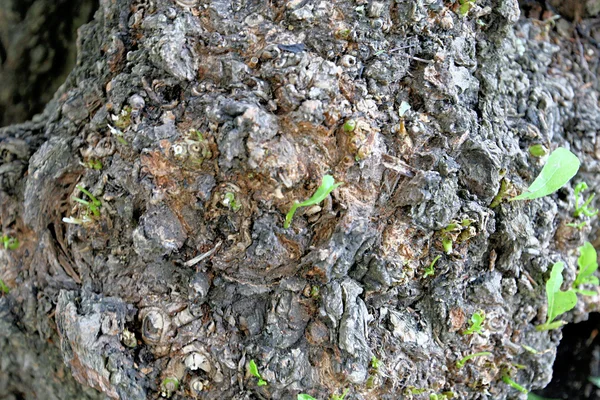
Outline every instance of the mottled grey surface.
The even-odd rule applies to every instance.
[[[534,328],[546,320],[544,285],[552,262],[566,261],[565,282],[575,279],[577,247],[595,236],[596,218],[581,231],[565,225],[573,220],[573,184],[582,178],[596,191],[600,157],[598,87],[592,76],[598,65],[579,57],[578,43],[566,39],[573,31],[552,29],[552,23],[520,18],[517,0],[481,0],[462,18],[457,5],[434,0],[404,1],[152,1],[102,0],[94,21],[81,29],[79,63],[44,113],[32,122],[0,130],[0,196],[2,230],[21,239],[20,249],[0,252],[0,276],[12,290],[1,301],[0,350],[4,354],[10,346],[35,346],[26,353],[46,370],[62,371],[60,399],[94,397],[93,391],[78,392],[76,382],[113,398],[290,399],[303,392],[322,399],[349,389],[347,399],[425,398],[448,391],[463,399],[524,397],[501,380],[506,373],[527,389],[548,383],[561,331],[539,332]],[[575,181],[548,198],[490,206],[502,186],[510,196],[524,190],[544,164],[527,152],[532,144],[570,147],[582,161],[582,169]],[[283,227],[284,217],[294,201],[309,198],[327,173],[344,183],[318,206],[299,209],[289,229]],[[36,398],[22,388],[32,372],[12,359],[0,365],[0,392]],[[565,319],[577,322],[598,309],[598,296],[584,299]],[[84,187],[103,202],[98,218],[71,197],[87,198],[77,186]],[[483,333],[463,336],[472,314],[481,310],[487,315]],[[494,353],[456,368],[456,360],[480,350]],[[37,382],[28,386],[39,395],[52,390],[56,382]],[[250,359],[255,361],[266,386],[246,371]],[[93,220],[82,225],[64,223],[61,219],[86,217]],[[599,50],[585,41],[581,43],[591,60]],[[425,268],[439,255],[433,276],[425,277]],[[452,252],[443,252],[442,239],[452,238]],[[445,233],[448,225],[466,220],[470,223]],[[357,127],[349,133],[342,126],[351,118]],[[539,350],[538,355],[525,351],[522,344]],[[412,107],[400,116],[402,101]]]

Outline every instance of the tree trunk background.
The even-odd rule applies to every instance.
[[[544,287],[552,262],[565,261],[565,282],[574,281],[578,246],[596,237],[596,217],[581,230],[565,226],[574,220],[573,186],[584,179],[593,193],[599,190],[598,32],[592,0],[577,12],[561,11],[580,24],[548,18],[557,10],[526,1],[521,16],[517,0],[477,0],[463,18],[457,4],[440,0],[390,1],[287,1],[101,0],[93,21],[79,29],[77,64],[42,113],[28,122],[0,129],[0,196],[2,233],[20,239],[18,250],[0,249],[0,277],[11,290],[0,298],[0,393],[8,399],[181,398],[220,399],[295,399],[300,392],[324,399],[348,389],[347,399],[423,398],[449,392],[459,399],[525,398],[501,379],[506,373],[527,389],[542,388],[550,381],[561,330],[539,332],[534,328],[546,320]],[[579,176],[556,194],[532,201],[490,205],[504,184],[509,196],[525,190],[544,164],[527,151],[534,144],[569,147],[583,161]],[[320,206],[298,210],[288,230],[282,224],[293,202],[310,198],[326,173],[343,183]],[[589,312],[598,311],[600,296],[583,297],[565,319],[571,322],[586,320]],[[443,228],[467,218],[472,224],[455,235],[451,255],[442,250]],[[3,38],[2,82],[20,83],[15,67],[5,61],[13,58]],[[480,310],[486,314],[483,334],[462,335],[472,314]],[[87,189],[102,202],[99,217],[73,198],[90,200],[78,187]],[[479,351],[493,352],[457,369],[456,360]],[[266,385],[247,372],[253,359]],[[434,276],[424,277],[425,268],[439,255]],[[4,107],[3,122],[15,121],[8,105]],[[69,225],[62,218],[84,219],[92,221]],[[412,107],[402,115],[403,101]]]

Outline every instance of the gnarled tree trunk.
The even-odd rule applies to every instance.
[[[420,398],[452,392],[456,398],[516,398],[520,393],[502,381],[506,376],[528,389],[547,385],[561,331],[536,331],[546,319],[544,286],[552,263],[564,260],[567,284],[574,280],[578,245],[595,236],[596,218],[574,219],[573,182],[554,195],[527,202],[496,202],[527,188],[544,163],[528,153],[531,145],[571,147],[583,163],[578,178],[597,191],[600,152],[597,65],[593,25],[581,21],[584,39],[571,40],[574,24],[521,17],[517,0],[480,0],[463,6],[439,0],[326,1],[308,0],[276,1],[102,0],[93,21],[80,30],[77,65],[42,114],[29,122],[0,129],[0,194],[2,233],[20,241],[17,249],[0,249],[0,277],[11,290],[0,299],[0,392],[18,398],[120,398],[289,399],[303,392],[322,399],[348,390],[347,399]],[[342,184],[318,205],[298,209],[288,229],[283,219],[294,202],[310,198],[328,173]],[[566,320],[581,321],[598,308],[598,296],[582,298]],[[482,310],[486,317],[481,334],[463,335],[472,315]],[[456,361],[476,352],[491,352],[457,368]],[[250,373],[249,362],[256,363],[260,379]],[[566,225],[591,220],[581,230]]]

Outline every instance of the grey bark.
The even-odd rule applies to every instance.
[[[544,285],[552,262],[565,261],[567,285],[575,279],[577,247],[596,235],[597,218],[578,231],[565,225],[573,221],[573,185],[583,179],[597,192],[600,155],[597,62],[593,25],[586,25],[590,40],[570,41],[573,26],[562,20],[554,31],[551,24],[521,17],[516,0],[478,0],[463,18],[456,5],[437,1],[157,1],[102,0],[94,20],[80,30],[77,64],[44,112],[29,122],[0,129],[0,194],[2,233],[20,239],[18,250],[0,250],[0,277],[11,290],[0,299],[0,392],[11,398],[157,398],[161,396],[210,399],[293,398],[300,392],[324,399],[348,389],[347,399],[422,398],[451,391],[461,399],[524,397],[501,380],[506,373],[526,388],[542,388],[549,380],[561,330],[538,332],[535,327],[546,320]],[[525,189],[544,164],[527,152],[532,144],[570,147],[583,162],[577,180],[550,197],[489,207],[505,181],[517,192]],[[298,210],[289,229],[282,226],[292,202],[310,197],[326,173],[343,183],[317,208]],[[455,237],[451,255],[442,251],[442,229],[466,218],[472,223]],[[597,296],[584,298],[566,320],[580,321],[597,308]],[[486,312],[483,334],[462,335],[473,312]],[[73,197],[90,200],[78,187],[85,187],[102,202],[98,217]],[[455,361],[479,350],[493,352],[458,369]],[[439,254],[434,277],[424,277],[424,270]],[[247,371],[253,359],[267,386]],[[63,218],[90,219],[80,224],[64,223]],[[357,124],[352,132],[343,129],[349,119]],[[400,116],[401,102],[412,108]],[[522,344],[540,350],[533,355]]]

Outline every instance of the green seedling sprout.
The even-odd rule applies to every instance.
[[[576,218],[583,214],[589,217],[593,217],[597,215],[599,211],[597,210],[592,210],[588,208],[589,205],[594,198],[596,193],[592,193],[590,197],[582,203],[580,207],[579,203],[583,199],[582,192],[586,190],[588,186],[585,182],[581,182],[576,185],[574,190],[575,202],[575,208],[574,217]]]
[[[344,400],[344,399],[349,391],[349,389],[345,389],[343,393],[339,396],[334,394],[334,395],[331,396],[331,400]]]
[[[470,321],[470,325],[469,328],[464,331],[463,330],[463,335],[470,335],[476,333],[481,334],[483,329],[483,323],[485,319],[485,315],[483,311],[478,311],[473,314]]]
[[[446,254],[448,254],[452,253],[453,246],[453,242],[451,238],[446,237],[442,239],[442,243],[443,249]]]
[[[428,267],[426,267],[425,272],[423,276],[423,278],[425,278],[429,276],[433,276],[435,273],[434,267],[436,263],[441,257],[441,255],[437,255],[439,256],[436,256]]]
[[[537,157],[542,157],[546,155],[547,153],[547,149],[541,144],[537,144],[529,147],[529,152],[532,156]]]
[[[309,206],[316,205],[320,203],[336,188],[343,183],[335,183],[333,176],[329,175],[325,175],[322,179],[322,184],[316,191],[311,198],[300,203],[295,203],[287,214],[285,219],[284,228],[289,228],[294,214],[299,207],[304,207]]]
[[[522,386],[517,383],[513,380],[506,374],[505,373],[502,377],[503,382],[504,382],[513,388],[525,394],[529,394],[529,391]]]
[[[577,224],[578,223],[567,223],[566,226],[567,226],[578,229],[579,230],[583,229],[586,225],[587,223],[588,222],[584,221]]]
[[[167,377],[162,381],[161,386],[161,393],[163,397],[167,397],[168,398],[170,397],[178,390],[179,386],[179,380],[175,377]]]
[[[520,345],[527,351],[532,354],[537,354],[539,353],[535,348],[522,344]]]
[[[5,250],[16,250],[19,246],[19,242],[17,238],[12,237],[8,235],[2,235],[1,238],[2,244]]]
[[[343,128],[344,132],[349,133],[354,131],[357,125],[357,124],[356,120],[352,119],[349,119],[344,123]]]
[[[84,205],[87,209],[90,212],[96,217],[100,216],[101,201],[99,200],[87,190],[81,186],[77,185],[76,188],[78,189],[90,199],[90,201],[85,200],[77,197],[72,197],[72,200]],[[70,217],[61,219],[66,223],[77,224],[82,225],[93,221],[87,214],[80,218],[76,218]]]
[[[10,291],[10,289],[1,278],[0,280],[0,293],[4,294],[8,294]]]
[[[297,400],[317,400],[317,399],[307,394],[302,393],[297,395]]]
[[[548,307],[547,308],[547,314],[548,318],[546,323],[535,327],[539,331],[550,330],[558,328],[566,324],[566,322],[561,320],[555,321],[558,316],[574,308],[577,302],[577,297],[575,291],[571,289],[566,291],[561,291],[561,286],[563,282],[562,274],[564,267],[564,263],[558,262],[553,265],[550,277],[546,283],[546,291]]]
[[[578,262],[579,269],[575,280],[573,284],[573,287],[575,291],[584,295],[594,296],[598,292],[594,291],[580,289],[580,286],[585,284],[598,285],[600,284],[598,277],[594,276],[594,274],[598,268],[597,257],[597,253],[591,242],[585,242],[583,246],[579,248],[580,255],[577,262]]]
[[[454,397],[454,394],[451,392],[447,392],[441,394],[433,393],[429,394],[429,399],[432,400],[446,400]]]
[[[488,356],[493,354],[490,352],[478,352],[466,356],[464,357],[460,360],[456,362],[456,365],[458,369],[463,368],[467,361],[468,361],[474,358],[482,356]]]
[[[461,16],[465,17],[473,6],[474,6],[475,2],[474,0],[459,0],[459,2],[460,6],[458,11]]]
[[[258,380],[257,386],[266,386],[267,382],[263,379],[258,370],[258,368],[254,360],[250,360],[248,369],[251,375],[255,376]]]
[[[88,168],[96,170],[101,170],[103,167],[103,165],[101,161],[99,160],[91,159],[84,165]]]
[[[509,201],[522,200],[530,200],[546,196],[555,192],[566,184],[579,170],[580,162],[578,158],[571,152],[565,148],[559,147],[550,154],[547,161],[539,175],[524,193],[509,200]]]
[[[96,217],[100,216],[99,206],[101,206],[101,202],[87,190],[81,186],[77,185],[76,188],[86,195],[91,201],[91,202],[75,197],[71,198],[75,201],[85,205],[92,213]]]
[[[371,359],[371,367],[376,370],[378,370],[379,369],[381,365],[381,361],[374,355]]]
[[[237,202],[235,198],[235,194],[232,192],[228,192],[224,194],[223,204],[225,205],[235,212],[239,211],[241,207],[241,204]]]

